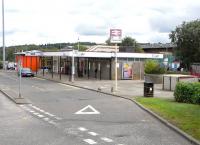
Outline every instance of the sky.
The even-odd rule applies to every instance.
[[[200,0],[4,0],[5,18],[5,42],[6,46],[16,45],[31,44],[62,43],[60,42],[77,42],[78,40],[82,42],[89,42],[104,43],[109,37],[110,29],[122,29],[122,37],[130,36],[140,43],[166,43],[170,42],[169,33],[184,21],[188,22],[189,21],[195,20],[200,18]],[[0,43],[2,47],[2,18],[1,16]]]

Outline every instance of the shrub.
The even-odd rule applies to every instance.
[[[147,60],[145,63],[145,73],[148,74],[164,74],[165,72],[165,68],[160,66],[160,65],[157,61],[153,60]]]
[[[177,102],[190,103],[196,104],[200,104],[200,84],[199,82],[191,83],[186,83],[181,82],[177,83],[174,93],[175,99]]]

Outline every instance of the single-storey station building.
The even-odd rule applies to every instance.
[[[135,80],[140,79],[144,79],[144,61],[148,59],[155,59],[163,63],[163,54],[149,53],[130,53],[116,52],[118,53],[112,52],[93,52],[83,51],[85,52],[74,50],[70,50],[68,51],[52,52],[30,51],[16,53],[16,61],[21,60],[23,67],[28,67],[32,69],[36,74],[41,73],[44,77],[46,73],[50,73],[53,78],[55,74],[60,76],[61,80],[63,75],[67,75],[71,76],[72,72],[77,78],[83,78],[103,80],[115,80],[115,57],[117,57],[117,71],[118,79],[126,80],[127,79],[133,79]]]

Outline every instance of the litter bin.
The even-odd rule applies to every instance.
[[[154,84],[150,82],[144,82],[144,97],[153,97],[154,91]]]

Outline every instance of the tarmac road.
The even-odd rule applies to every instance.
[[[14,136],[20,136],[25,134],[25,137],[21,138],[19,142],[18,138],[13,138],[13,142],[9,142],[9,140],[4,140],[3,145],[14,145],[11,143],[19,144],[28,138],[34,137],[33,141],[27,144],[48,144],[86,145],[94,144],[107,145],[189,145],[190,143],[184,138],[161,123],[156,119],[140,108],[132,102],[124,99],[111,96],[62,84],[36,78],[22,78],[22,95],[30,100],[31,104],[21,105],[18,106],[10,102],[5,98],[0,100],[1,103],[8,102],[7,106],[11,106],[16,109],[7,110],[8,107],[4,107],[0,109],[8,112],[0,117],[4,118],[0,125],[0,128],[4,122],[11,118],[10,123],[7,127],[9,126],[18,128],[18,125],[25,126],[25,128],[20,132],[21,134],[17,135],[10,130],[9,129],[5,135],[1,128],[0,133],[0,140]],[[0,72],[0,88],[6,88],[8,92],[10,90],[16,93],[18,92],[18,83],[17,76],[11,73],[7,74]],[[22,116],[20,120],[23,120],[24,114],[28,119],[28,125],[22,121],[18,124],[12,123],[11,120],[15,120],[18,116]],[[37,133],[33,133],[27,134],[27,130],[32,130]],[[37,143],[35,140],[41,140],[41,143]],[[18,114],[13,116],[15,110]],[[26,138],[27,135],[31,136]]]

